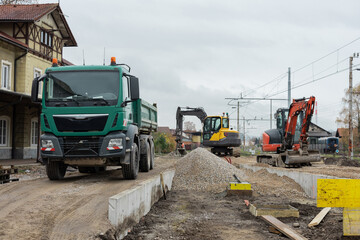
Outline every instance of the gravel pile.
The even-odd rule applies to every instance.
[[[235,181],[233,174],[236,174],[241,180],[246,178],[244,171],[238,169],[223,159],[222,159],[202,148],[197,148],[177,161],[176,166],[176,171],[173,182],[173,190],[193,190],[200,191],[221,192],[227,189],[226,187],[230,181]]]

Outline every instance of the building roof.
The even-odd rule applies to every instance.
[[[311,137],[327,137],[331,136],[331,132],[328,131],[324,129],[312,122],[310,122],[310,128],[309,126],[308,136]]]
[[[0,32],[0,40],[6,41],[7,42],[11,44],[21,48],[23,49],[27,49],[28,47],[29,46],[24,43],[16,39],[5,33],[1,31]]]
[[[59,5],[60,4],[11,4],[7,5],[0,5],[0,22],[34,22],[38,20],[47,14],[51,14],[55,20],[57,24],[58,29],[54,29],[59,31],[63,37],[65,41],[65,46],[77,46],[76,41],[71,31]]]
[[[75,65],[71,62],[63,58],[62,57],[62,62],[64,66],[72,66]]]
[[[161,133],[170,134],[171,134],[170,128],[168,127],[161,127],[159,126],[157,131]]]
[[[9,4],[7,5],[1,5],[0,8],[0,21],[9,21],[13,22],[26,21],[24,22],[31,21],[35,21],[39,19],[46,14],[51,12],[55,10],[58,6],[58,4],[28,4],[24,5],[16,4]]]
[[[348,137],[349,135],[349,128],[338,128],[336,132],[336,137],[342,138],[343,137]],[[353,128],[353,134],[356,135],[358,134],[358,128]]]

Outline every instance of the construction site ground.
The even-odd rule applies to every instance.
[[[318,162],[313,162],[311,166],[304,166],[300,168],[284,168],[285,170],[290,171],[295,171],[312,173],[333,176],[343,178],[352,178],[356,179],[360,178],[360,168],[358,167],[343,166],[326,164],[322,161]],[[239,164],[244,164],[271,168],[273,167],[266,164],[256,163],[256,156],[243,156],[236,158],[232,157],[232,163],[236,166]]]
[[[233,165],[242,163],[258,165],[255,157],[232,157],[232,165],[207,151],[197,150],[182,158],[172,154],[156,158],[155,170],[148,173],[141,173],[136,181],[123,180],[119,167],[99,174],[81,174],[71,168],[63,181],[49,181],[42,165],[21,166],[17,176],[21,181],[0,185],[0,239],[116,239],[116,233],[122,230],[112,226],[107,219],[108,209],[108,198],[166,169],[176,167],[172,191],[167,193],[166,200],[162,199],[152,207],[151,211],[130,231],[126,239],[286,239],[286,237],[269,232],[268,224],[251,214],[243,200],[259,204],[288,204],[298,209],[300,213],[300,218],[281,218],[280,220],[292,226],[298,223],[299,227],[293,229],[309,239],[357,239],[342,236],[342,209],[332,209],[319,226],[309,229],[307,225],[321,209],[316,207],[316,201],[307,197],[301,187],[290,178],[275,175],[263,170],[254,173],[250,170],[238,169]],[[360,168],[335,166],[317,163],[310,167],[287,169],[291,171],[303,171],[340,177],[359,178]],[[227,183],[232,180],[235,173],[239,178],[252,184],[253,197],[226,196]]]
[[[99,239],[97,236],[113,227],[108,220],[108,198],[133,186],[144,180],[156,175],[163,171],[172,167],[175,160],[172,158],[166,158],[160,157],[155,160],[155,169],[147,173],[140,173],[136,181],[123,179],[120,167],[115,167],[102,173],[94,174],[81,174],[75,169],[69,168],[64,180],[58,181],[50,181],[46,176],[45,167],[38,164],[24,165],[18,166],[19,170],[19,174],[12,174],[10,178],[19,178],[19,182],[13,182],[0,185],[0,239],[31,239],[35,240],[44,239],[57,239],[62,240],[69,239]]]

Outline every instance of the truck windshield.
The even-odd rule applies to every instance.
[[[46,82],[45,96],[46,106],[93,106],[116,105],[119,93],[119,71],[108,71],[69,71],[49,73]]]

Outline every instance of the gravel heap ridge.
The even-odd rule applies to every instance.
[[[200,191],[221,192],[227,189],[226,188],[230,181],[235,181],[233,174],[235,174],[242,180],[246,177],[245,172],[230,164],[226,161],[209,152],[209,151],[203,148],[197,148],[177,161],[176,166],[176,171],[173,182],[173,190],[193,190]]]

